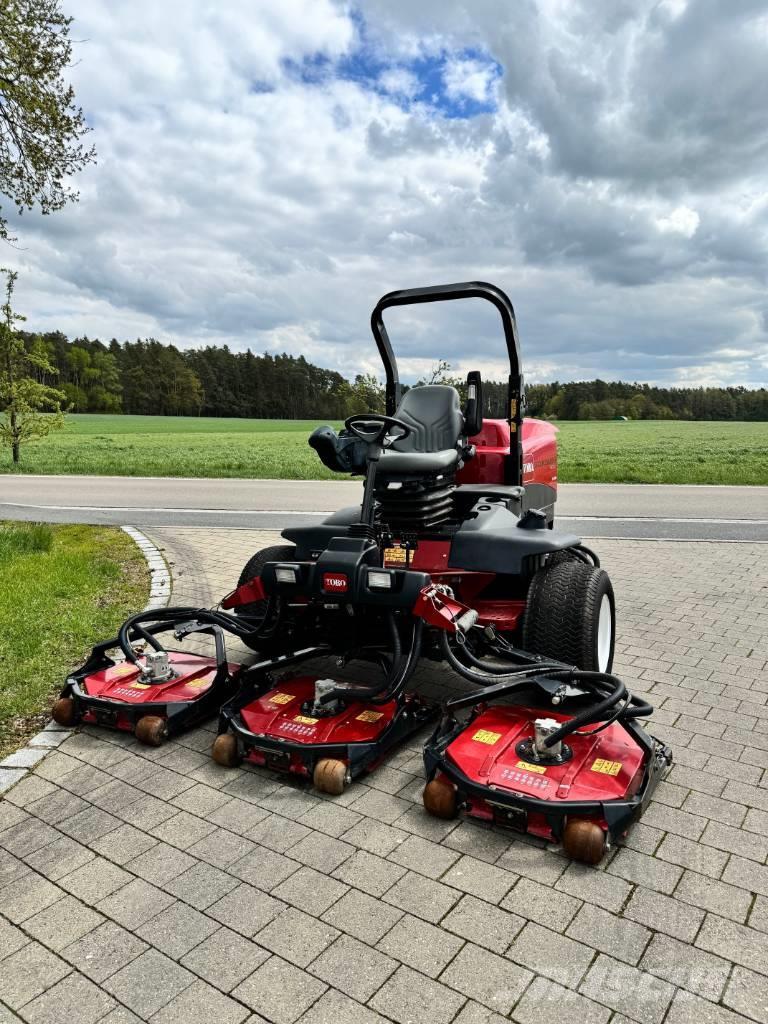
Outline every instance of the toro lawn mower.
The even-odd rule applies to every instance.
[[[557,479],[555,429],[549,424],[523,418],[524,398],[514,311],[506,295],[490,284],[472,283],[389,293],[378,302],[370,321],[387,376],[386,415],[367,413],[350,417],[339,435],[329,427],[318,428],[308,440],[328,468],[365,476],[361,505],[343,509],[317,525],[284,529],[286,544],[257,552],[243,569],[238,588],[221,603],[259,631],[259,650],[282,654],[293,662],[324,652],[377,665],[384,672],[380,683],[352,683],[290,671],[277,681],[269,660],[251,671],[239,693],[223,706],[213,756],[220,764],[233,765],[245,757],[255,763],[313,778],[319,789],[338,794],[353,777],[376,766],[396,743],[438,713],[405,688],[420,656],[448,662],[455,674],[487,690],[459,700],[479,707],[492,683],[508,694],[526,691],[544,702],[562,706],[558,712],[539,711],[535,700],[519,707],[516,740],[528,744],[518,758],[532,777],[544,777],[553,755],[580,767],[589,739],[575,735],[582,721],[603,722],[604,743],[622,729],[636,746],[631,779],[595,769],[590,798],[645,800],[657,777],[655,747],[633,719],[652,710],[628,694],[610,674],[616,632],[612,585],[596,556],[574,536],[553,529]],[[478,297],[490,301],[500,313],[510,365],[507,420],[484,420],[482,382],[478,371],[468,374],[465,406],[453,386],[431,385],[403,391],[382,314],[390,306]],[[556,755],[537,753],[541,718],[549,715],[562,731],[570,707],[575,707],[573,749],[561,740]],[[427,809],[446,815],[469,803],[446,769],[428,791],[439,796]],[[430,778],[437,769],[437,752],[447,735],[457,742],[462,728],[448,711],[428,747]],[[565,818],[546,817],[550,838],[562,838]],[[627,822],[601,813],[611,838]],[[525,815],[525,828],[544,835],[536,815]],[[570,813],[591,821],[597,813],[581,805]],[[602,760],[618,763],[617,749],[600,748]],[[499,724],[478,727],[474,732],[499,735]]]

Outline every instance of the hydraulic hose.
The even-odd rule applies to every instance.
[[[366,687],[339,687],[328,692],[327,699],[359,700],[374,705],[386,704],[398,696],[411,676],[420,657],[423,628],[423,622],[420,618],[414,621],[408,651],[403,659],[402,652],[402,644],[394,617],[391,613],[388,617],[391,621],[390,626],[393,636],[393,645],[397,653],[393,661],[392,669],[380,686]]]
[[[486,686],[492,681],[500,679],[508,679],[513,680],[519,677],[532,677],[539,674],[552,674],[563,671],[565,667],[562,663],[540,663],[535,665],[531,664],[508,670],[503,673],[490,672],[486,673],[476,671],[463,663],[456,655],[451,647],[447,631],[440,631],[440,646],[445,659],[459,675],[476,684]]]
[[[232,633],[240,639],[252,636],[259,631],[249,629],[236,619],[221,612],[214,612],[189,606],[176,606],[176,607],[152,610],[138,613],[125,620],[118,632],[118,643],[127,659],[134,664],[138,664],[138,658],[132,648],[130,637],[131,632],[137,634],[157,651],[163,650],[162,646],[155,638],[149,630],[143,628],[142,623],[163,621],[163,628],[155,631],[162,632],[185,620],[194,619],[202,625],[214,625]]]
[[[575,681],[599,684],[608,682],[613,688],[611,692],[596,704],[587,708],[563,724],[544,740],[544,746],[551,747],[567,736],[578,730],[581,726],[602,720],[609,710],[626,697],[628,693],[625,685],[619,678],[609,673],[591,672],[577,670],[569,675]]]
[[[449,664],[463,677],[473,682],[487,686],[492,680],[496,684],[487,691],[487,697],[506,695],[526,686],[540,676],[545,675],[549,678],[588,684],[601,699],[583,710],[562,725],[545,740],[545,746],[550,747],[588,724],[601,721],[618,705],[622,704],[595,733],[619,719],[630,719],[652,714],[651,706],[631,695],[622,681],[612,674],[569,668],[560,663],[532,665],[510,671],[504,674],[499,672],[483,674],[463,664],[452,650],[447,632],[442,632],[440,638],[442,651]],[[450,704],[457,707],[476,702],[476,698],[466,699]],[[469,655],[476,663],[480,662],[464,646],[463,653]]]

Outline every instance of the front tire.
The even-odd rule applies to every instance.
[[[522,645],[525,650],[561,661],[587,671],[611,672],[615,642],[615,600],[610,578],[604,570],[577,561],[564,561],[541,570],[534,576],[529,589],[523,625]]]
[[[256,552],[245,565],[238,580],[238,587],[261,575],[264,565],[269,562],[296,561],[296,550],[294,545],[275,545]],[[266,611],[267,601],[258,601],[236,606],[232,610],[236,615],[251,618],[262,618]]]

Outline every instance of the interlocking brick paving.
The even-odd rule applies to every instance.
[[[488,1024],[508,1019],[527,1024],[554,1017],[606,1024],[768,1021],[768,557],[759,544],[594,541],[617,591],[619,621],[616,672],[656,706],[652,729],[674,747],[675,766],[642,821],[597,869],[575,865],[537,841],[467,823],[433,821],[421,811],[421,737],[416,737],[381,769],[335,800],[253,766],[227,771],[208,759],[215,723],[186,734],[157,750],[140,747],[131,736],[90,729],[71,735],[0,801],[0,1021],[124,1024],[209,1021],[286,1024],[368,1024],[375,1021]],[[175,603],[211,605],[233,586],[248,554],[278,539],[272,532],[156,529],[150,532],[172,566]],[[456,684],[439,665],[421,667],[416,684],[437,696]]]

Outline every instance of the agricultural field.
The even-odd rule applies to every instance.
[[[20,472],[53,474],[66,473],[127,475],[293,479],[332,479],[335,475],[324,468],[305,440],[318,421],[308,421],[93,415],[71,415],[64,430],[23,448]],[[733,422],[645,421],[613,422],[564,421],[559,423],[560,479],[564,482],[611,482],[767,485],[768,481],[768,422]],[[13,472],[8,449],[0,451],[0,472]]]
[[[119,529],[87,526],[55,526],[0,522],[0,760],[43,726],[50,715],[50,706],[71,667],[85,658],[95,638],[113,636],[124,618],[144,606],[149,592],[149,575],[143,557],[131,539]]]

